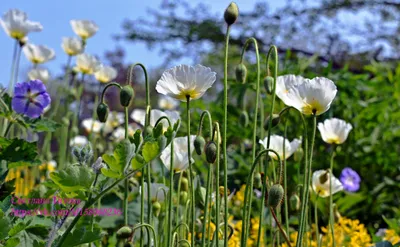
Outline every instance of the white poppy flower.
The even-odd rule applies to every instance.
[[[174,138],[174,159],[173,168],[176,172],[185,170],[187,169],[189,165],[188,160],[188,155],[187,136],[183,136],[185,137],[180,137]],[[171,147],[170,143],[163,151],[161,154],[160,158],[165,166],[169,171],[170,167]],[[191,135],[190,140],[191,153],[194,149],[194,141],[196,137],[195,135]],[[192,158],[192,162],[194,162],[193,160]]]
[[[319,115],[325,112],[329,109],[331,104],[337,93],[337,89],[333,81],[326,78],[321,77],[317,77],[313,79],[307,79],[297,76],[288,76],[282,77],[279,81],[280,89],[280,93],[276,95],[287,105],[295,108],[301,112],[306,115],[313,115],[311,114]],[[284,84],[286,86],[281,86]]]
[[[33,22],[27,19],[27,14],[24,12],[17,9],[12,9],[8,11],[7,11],[0,20],[0,23],[3,28],[8,35],[13,38],[18,40],[22,40],[29,32],[35,32],[42,31],[43,27],[39,22]]]
[[[175,100],[176,99],[169,97],[163,96],[159,98],[158,103],[159,108],[167,110],[171,110],[176,109],[179,105],[179,101]]]
[[[111,132],[117,127],[124,123],[125,119],[125,114],[121,112],[119,112],[111,111],[108,116],[106,123],[105,121],[104,131],[105,133],[109,133]]]
[[[313,173],[312,182],[312,187],[315,193],[316,193],[321,197],[326,197],[330,196],[331,193],[330,188],[330,172],[327,170],[318,170]],[[332,183],[332,194],[334,194],[338,192],[343,190],[343,186],[339,179],[333,176]]]
[[[63,37],[62,41],[62,45],[61,45],[65,53],[70,56],[74,56],[79,54],[83,52],[84,49],[82,41],[79,38],[75,37]]]
[[[282,161],[283,159],[283,141],[285,141],[285,159],[288,159],[298,148],[301,144],[301,140],[297,139],[295,139],[291,142],[287,141],[289,140],[281,136],[277,135],[271,135],[270,138],[270,148],[278,153]],[[259,142],[266,150],[267,146],[268,137],[267,137],[263,140],[259,140]],[[278,160],[278,159],[275,153],[269,152],[269,156],[276,160]]]
[[[123,140],[125,137],[125,128],[123,127],[118,127],[113,131],[112,136],[114,140],[119,141]],[[134,135],[135,131],[132,126],[128,125],[128,136],[132,136]]]
[[[117,70],[112,67],[108,66],[101,65],[98,70],[94,73],[96,80],[97,80],[102,83],[107,83],[113,80],[117,77]]]
[[[71,20],[70,23],[74,32],[84,40],[91,37],[97,32],[99,28],[98,28],[97,24],[92,21],[88,20]]]
[[[80,72],[84,74],[93,74],[98,70],[100,66],[100,62],[97,59],[97,58],[92,55],[85,53],[83,54],[81,54],[77,55],[76,64],[76,69]]]
[[[93,133],[100,133],[101,129],[102,128],[104,124],[96,120],[91,119],[93,118],[87,118],[89,119],[84,119],[81,124],[83,128],[84,128],[87,133],[91,133],[93,130]]]
[[[83,146],[88,144],[89,143],[87,137],[78,135],[79,136],[76,136],[70,140],[70,146]]]
[[[299,84],[301,81],[306,80],[306,79],[301,76],[291,75],[282,75],[284,76],[279,76],[277,77],[276,88],[276,94],[283,102],[287,102],[289,100],[287,97],[287,95],[291,86]]]
[[[180,116],[178,111],[163,111],[156,109],[152,109],[150,112],[150,126],[154,127],[158,119],[164,116],[168,117],[170,119],[171,125],[172,127],[180,118]],[[146,111],[141,109],[135,109],[131,114],[131,118],[135,121],[139,123],[144,126],[145,124],[145,119]],[[164,119],[160,121],[162,122],[164,131],[166,131],[169,126],[168,121]]]
[[[39,80],[45,83],[49,80],[49,71],[47,69],[41,68],[34,68],[36,69],[32,69],[28,72],[28,76],[30,80]]]
[[[165,71],[160,79],[157,83],[156,88],[157,92],[174,98],[185,102],[187,101],[187,97],[189,97],[189,100],[194,100],[200,98],[206,91],[206,90],[212,86],[216,79],[216,73],[210,70],[212,69],[199,64],[195,66],[183,65],[176,66]]]
[[[41,64],[53,59],[55,57],[55,53],[53,49],[47,47],[42,45],[26,44],[22,47],[23,53],[24,53],[28,60],[35,64]]]
[[[169,189],[167,186],[161,183],[151,183],[150,185],[151,201],[153,202],[157,201],[159,202],[163,202],[165,199],[168,193]],[[148,184],[146,182],[144,185],[144,196],[145,200],[148,200],[147,194],[148,192],[147,188]],[[139,192],[141,193],[141,185],[139,188]]]
[[[322,123],[318,123],[318,128],[321,134],[322,138],[326,143],[333,144],[341,144],[346,141],[348,135],[352,128],[351,124],[347,123],[343,120],[337,118],[333,118],[331,119],[327,119]]]

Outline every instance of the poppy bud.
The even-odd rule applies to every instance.
[[[235,69],[235,73],[237,82],[239,82],[243,84],[246,82],[247,74],[247,70],[246,66],[242,63],[241,63],[237,65]]]
[[[206,159],[208,163],[213,164],[215,161],[217,157],[217,146],[215,142],[211,141],[206,145],[205,150]]]
[[[302,160],[304,153],[303,149],[300,147],[295,151],[295,152],[293,156],[294,156],[294,160],[297,162],[300,162]]]
[[[180,194],[180,201],[181,205],[185,205],[187,201],[188,197],[188,192],[184,191],[181,191]]]
[[[151,126],[147,126],[144,131],[144,135],[145,137],[148,136],[153,135],[153,127]]]
[[[272,128],[278,125],[280,121],[280,115],[276,114],[272,114],[272,124],[271,128]],[[268,130],[270,118],[271,116],[270,114],[266,119],[264,123],[264,129],[267,130]]]
[[[201,155],[206,143],[205,144],[205,139],[201,136],[196,136],[195,141],[194,139],[194,144],[195,150],[198,155]]]
[[[238,7],[236,3],[232,2],[231,2],[229,6],[227,8],[224,13],[224,17],[225,21],[228,25],[230,25],[234,24],[238,17],[239,13]]]
[[[161,211],[161,204],[157,201],[153,202],[152,205],[153,215],[156,217],[158,217]]]
[[[299,196],[296,194],[292,194],[290,198],[289,199],[290,208],[294,211],[299,211],[301,205]]]
[[[268,94],[272,94],[273,92],[274,82],[274,78],[270,76],[268,76],[264,78],[264,86],[266,90],[266,91]]]
[[[247,112],[246,111],[242,111],[240,115],[240,125],[243,127],[247,127],[249,122],[249,117]]]
[[[163,126],[162,122],[159,122],[153,129],[153,137],[157,138],[158,137],[163,134]]]
[[[104,123],[106,122],[108,117],[109,109],[107,105],[108,104],[102,103],[100,103],[97,108],[97,114],[100,122]]]
[[[279,184],[274,184],[270,189],[268,195],[268,205],[271,207],[275,208],[281,203],[284,196],[284,191],[283,187]]]
[[[337,222],[340,220],[341,216],[340,212],[339,212],[336,204],[333,204],[333,209],[334,221]]]
[[[167,138],[163,135],[162,135],[157,138],[159,149],[160,152],[165,149],[165,148],[167,144]]]
[[[129,85],[123,86],[120,92],[120,104],[125,107],[128,107],[130,104],[134,96],[134,92],[133,88]]]
[[[181,185],[181,191],[186,191],[186,193],[189,189],[189,183],[187,178],[183,177],[182,177],[180,185]]]
[[[261,173],[257,172],[256,172],[254,176],[254,187],[258,189],[262,187],[262,178]]]
[[[117,238],[121,239],[125,239],[130,237],[133,232],[131,228],[128,226],[124,226],[122,227],[118,230],[116,234],[117,236]]]

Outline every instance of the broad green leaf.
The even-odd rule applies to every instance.
[[[19,238],[11,238],[9,239],[8,239],[4,247],[15,247],[19,245],[20,246],[22,246],[18,244],[20,244],[20,242]]]
[[[136,155],[135,158],[133,158],[131,162],[131,166],[133,170],[137,170],[143,167],[146,163],[144,159],[141,155]]]
[[[115,172],[112,170],[104,168],[101,168],[101,171],[104,176],[112,178],[120,178],[122,174]]]
[[[47,118],[42,118],[34,119],[26,118],[24,119],[29,128],[35,131],[36,132],[54,132],[57,128],[61,127],[61,124]]]
[[[143,153],[143,157],[147,163],[148,162],[149,162],[155,158],[156,158],[159,153],[159,146],[157,142],[155,141],[148,141],[150,142],[146,142],[143,146],[142,155]]]
[[[10,229],[10,223],[7,218],[3,218],[1,219],[0,220],[0,240],[2,240],[8,236],[8,232]]]
[[[12,112],[12,108],[11,103],[12,99],[6,92],[0,99],[0,116],[4,116],[6,117],[10,116]]]
[[[90,227],[88,226],[89,227],[84,227],[75,229],[74,231],[67,236],[62,246],[63,247],[71,247],[87,243],[90,243],[99,240],[102,236],[100,228],[97,227],[92,230],[94,231],[90,231]]]
[[[105,176],[113,178],[118,178],[122,176],[124,172],[125,169],[130,162],[132,158],[135,154],[135,144],[131,144],[129,140],[122,140],[116,147],[113,154],[112,155],[108,154],[104,154],[102,157],[104,162],[109,166],[109,169],[103,168],[101,170],[102,174]]]
[[[3,137],[0,137],[0,160],[4,160],[7,161],[9,169],[16,167],[23,166],[32,166],[41,164],[40,160],[36,159],[37,155],[38,155],[37,150],[37,143],[35,142],[30,143],[24,140],[15,138],[13,139],[7,139]]]
[[[66,168],[66,169],[58,171],[52,172],[49,177],[65,192],[73,192],[79,190],[88,190],[91,186],[95,176],[94,171],[90,168],[85,166],[71,165]]]
[[[12,196],[10,195],[8,195],[4,200],[0,202],[0,210],[4,212],[6,212],[11,206],[11,200]]]

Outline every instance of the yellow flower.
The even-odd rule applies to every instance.
[[[388,228],[385,232],[385,235],[383,239],[388,241],[392,243],[392,244],[396,244],[400,242],[400,235],[397,234],[395,230],[389,229]]]

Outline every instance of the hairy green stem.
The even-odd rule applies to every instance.
[[[243,213],[242,218],[244,219],[246,215],[247,212],[251,206],[251,201],[249,201],[249,193],[253,193],[250,190],[250,186],[247,186],[252,183],[252,175],[257,167],[257,163],[262,156],[263,155],[268,155],[269,151],[275,154],[280,162],[280,158],[279,154],[275,151],[271,149],[264,149],[257,155],[251,167],[251,169],[247,179],[245,192],[244,205],[242,213]],[[241,245],[239,246],[246,246],[247,242],[247,236],[245,236],[244,229],[242,229],[241,240]],[[264,205],[265,198],[264,194],[266,193],[262,194],[261,201],[262,205]],[[261,228],[261,223],[260,226]]]
[[[215,197],[216,199],[216,221],[215,226],[216,224],[216,230],[217,234],[216,238],[217,244],[219,240],[220,216],[220,212],[221,214],[220,205],[220,194],[219,190],[220,178],[220,146],[219,141],[220,132],[219,125],[216,121],[214,124],[213,133],[215,132],[217,136],[216,138],[217,148],[217,156],[215,169],[216,171],[215,175],[216,181]],[[225,216],[224,223],[227,223],[227,220]],[[226,192],[226,186],[223,191]],[[224,235],[224,239],[228,239],[225,237]]]
[[[187,104],[187,137],[188,153],[189,173],[189,181],[191,192],[191,221],[191,246],[194,246],[195,230],[195,194],[193,176],[193,169],[191,161],[191,146],[190,129],[191,125],[190,120],[190,96],[188,95],[186,96]]]
[[[302,241],[307,222],[306,221],[307,217],[306,206],[308,206],[309,196],[309,190],[311,178],[312,164],[312,160],[313,148],[315,140],[316,128],[316,120],[317,116],[313,114],[313,130],[311,139],[310,154],[308,164],[306,167],[305,174],[303,194],[302,200],[302,204],[301,219],[300,224],[299,233],[297,238],[296,247],[301,247],[302,245]],[[307,156],[307,149],[305,153]],[[307,145],[304,146],[307,148]],[[306,155],[306,159],[307,161],[307,157]]]
[[[316,235],[317,247],[320,247],[319,234],[318,217],[318,202],[319,196],[318,194],[315,200],[314,207],[314,215],[316,231]]]
[[[202,241],[201,246],[204,247],[205,247],[206,232],[207,220],[209,204],[209,193],[211,189],[211,181],[212,167],[209,167],[208,170],[207,183],[206,192],[205,205],[203,221],[202,232]]]
[[[330,180],[329,178],[330,184],[330,190],[329,207],[330,225],[331,232],[332,236],[332,246],[335,247],[336,247],[336,244],[334,230],[334,223],[333,204],[333,198],[332,187],[333,169],[334,159],[336,154],[335,152],[335,148],[336,147],[332,146],[332,151],[330,163]]]
[[[225,45],[224,66],[224,103],[223,101],[224,109],[223,131],[222,149],[223,151],[223,164],[224,168],[227,167],[227,125],[228,123],[227,118],[228,92],[228,59],[229,43],[230,29],[230,25],[227,25],[226,33],[225,38]],[[224,241],[224,247],[228,246],[227,245],[227,241],[225,239]],[[224,173],[224,180],[226,179],[226,175]],[[219,161],[220,157],[218,157]],[[218,145],[219,147],[219,142]],[[225,190],[227,189],[226,187]]]
[[[283,146],[283,166],[284,170],[283,174],[284,182],[284,192],[285,190],[284,198],[284,202],[285,218],[286,232],[290,237],[289,228],[289,223],[288,204],[287,183],[287,169],[286,162],[285,145],[285,141],[287,137],[287,121],[285,121],[284,137]]]
[[[276,46],[271,46],[269,50],[267,55],[266,66],[266,70],[269,71],[269,64],[271,57],[272,53],[274,53],[274,82],[273,89],[271,106],[270,110],[270,114],[272,115],[274,110],[275,99],[276,93],[276,85],[278,70],[278,54]],[[260,228],[258,229],[257,246],[258,247],[260,246],[261,236],[261,230],[263,223],[263,217],[265,205],[262,203],[260,212],[259,219]],[[269,149],[270,144],[270,140],[272,125],[272,117],[269,118],[268,127],[268,131],[267,144],[266,149]],[[263,182],[262,191],[262,196],[263,198],[267,190],[267,184],[264,180]],[[265,162],[264,171],[265,177],[267,173],[267,168],[268,162]],[[245,220],[249,221],[249,218]],[[275,169],[272,170],[275,172]],[[283,159],[285,158],[284,156]],[[263,202],[264,198],[262,201]],[[249,216],[250,218],[250,213]]]

